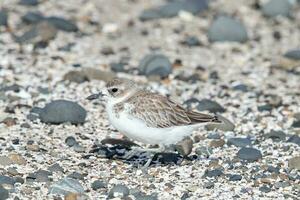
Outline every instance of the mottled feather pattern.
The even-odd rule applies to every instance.
[[[126,103],[133,105],[128,111],[130,115],[146,122],[148,127],[162,128],[166,128],[174,126],[192,125],[192,124],[208,122],[218,122],[217,118],[214,116],[204,114],[192,111],[188,111],[186,110],[178,104],[161,95],[141,90],[136,93],[132,96],[127,99]]]

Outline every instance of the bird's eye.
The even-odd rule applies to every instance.
[[[118,89],[116,88],[112,88],[111,92],[112,91],[114,93],[118,91]]]

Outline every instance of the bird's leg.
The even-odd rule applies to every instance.
[[[164,152],[166,148],[164,145],[159,145],[159,148],[150,148],[145,150],[150,153],[150,157],[142,168],[142,170],[146,170],[148,168],[152,161],[155,155],[158,153]]]

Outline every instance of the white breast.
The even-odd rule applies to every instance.
[[[122,112],[115,114],[113,110],[113,104],[107,104],[106,108],[108,115],[109,120],[112,125],[115,128],[123,134],[132,139],[143,143],[150,144],[158,144],[167,145],[174,144],[181,140],[185,137],[191,134],[198,126],[178,126],[167,128],[153,128],[147,127],[143,121],[133,117],[127,114],[126,110]]]

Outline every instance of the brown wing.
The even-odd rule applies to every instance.
[[[146,122],[147,126],[152,127],[161,128],[165,128],[175,126],[189,125],[193,124],[209,122],[218,122],[215,116],[200,113],[192,111],[188,111],[186,110],[178,104],[161,95],[142,91],[132,97],[128,99],[128,103],[136,105],[129,111],[133,116]]]

